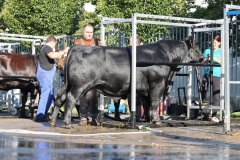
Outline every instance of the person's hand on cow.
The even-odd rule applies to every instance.
[[[66,47],[63,52],[64,52],[63,56],[61,57],[66,57],[68,52],[70,48],[71,47]]]
[[[100,46],[106,46],[106,41],[100,41]]]

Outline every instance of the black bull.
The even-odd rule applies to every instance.
[[[20,117],[27,117],[25,113],[25,104],[27,100],[27,95],[29,91],[31,94],[31,113],[33,116],[34,108],[34,104],[36,97],[39,92],[39,87],[37,82],[36,81],[37,59],[38,59],[37,55],[24,55],[13,53],[7,53],[3,52],[5,53],[0,53],[0,90],[9,91],[7,90],[15,89],[19,89],[21,90],[22,104],[21,108]]]
[[[131,47],[115,47],[93,46],[87,46],[76,45],[69,49],[67,61],[65,65],[66,73],[66,83],[57,97],[50,124],[54,126],[56,125],[56,120],[60,107],[65,103],[65,113],[64,122],[67,128],[71,128],[71,111],[77,99],[85,94],[91,89],[95,89],[107,96],[119,99],[127,96],[130,92],[131,86]],[[171,72],[174,68],[178,68],[180,66],[154,65],[145,65],[145,62],[179,62],[186,63],[196,61],[203,57],[198,50],[192,48],[190,39],[186,41],[168,40],[162,40],[155,43],[139,46],[137,48],[137,59],[136,86],[137,94],[142,98],[144,109],[144,113],[147,114],[146,110],[148,110],[151,104],[151,111],[150,120],[154,122],[159,121],[159,116],[157,113],[157,109],[162,100],[163,93],[167,90],[166,82],[168,81],[168,76],[175,72]],[[150,115],[145,115],[146,117]]]

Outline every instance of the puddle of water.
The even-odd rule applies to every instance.
[[[118,160],[127,159],[131,160],[148,159],[213,159],[225,159],[223,160],[238,158],[238,155],[231,155],[228,146],[223,150],[218,150],[215,148],[196,149],[191,146],[184,148],[171,148],[148,146],[137,145],[111,144],[88,144],[68,142],[63,142],[48,140],[50,141],[38,140],[35,138],[31,138],[27,139],[16,136],[0,136],[0,151],[1,159],[5,160],[34,160],[32,159],[41,160],[63,159],[70,160],[80,159],[103,160],[111,160],[113,159]]]

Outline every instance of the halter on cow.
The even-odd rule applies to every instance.
[[[30,55],[28,54],[24,55],[13,53],[8,53],[2,52],[4,53],[0,53],[0,90],[9,91],[7,90],[16,89],[21,89],[22,104],[21,108],[20,117],[24,118],[27,117],[25,111],[25,104],[27,100],[27,96],[29,91],[31,94],[31,106],[30,108],[31,116],[33,116],[34,108],[34,104],[36,97],[39,92],[39,88],[35,78],[36,76],[37,59],[37,55]]]
[[[55,104],[50,124],[54,126],[56,125],[56,120],[59,109],[65,103],[65,114],[64,121],[66,128],[71,128],[71,111],[78,97],[82,96],[92,89],[96,89],[100,92],[107,96],[120,99],[127,96],[130,92],[131,86],[131,47],[117,47],[95,46],[73,46],[69,51],[66,64],[65,63],[66,75],[66,82],[60,93],[58,95]],[[157,122],[160,120],[157,113],[157,109],[163,98],[162,97],[167,88],[166,83],[168,81],[169,73],[175,69],[179,68],[181,66],[153,65],[145,65],[150,62],[156,63],[161,62],[181,62],[186,63],[194,61],[198,61],[201,56],[199,50],[193,49],[189,40],[185,41],[169,40],[162,40],[155,43],[139,46],[137,48],[137,86],[136,84],[137,92],[142,99],[145,110],[152,106],[151,115],[145,115],[150,121]]]

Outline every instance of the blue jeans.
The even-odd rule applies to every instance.
[[[37,113],[36,119],[43,118],[48,111],[53,101],[54,97],[53,82],[56,69],[55,65],[52,70],[48,71],[45,70],[41,68],[40,64],[38,62],[37,73],[37,77],[36,77],[40,87],[41,91],[40,99],[39,101]]]

